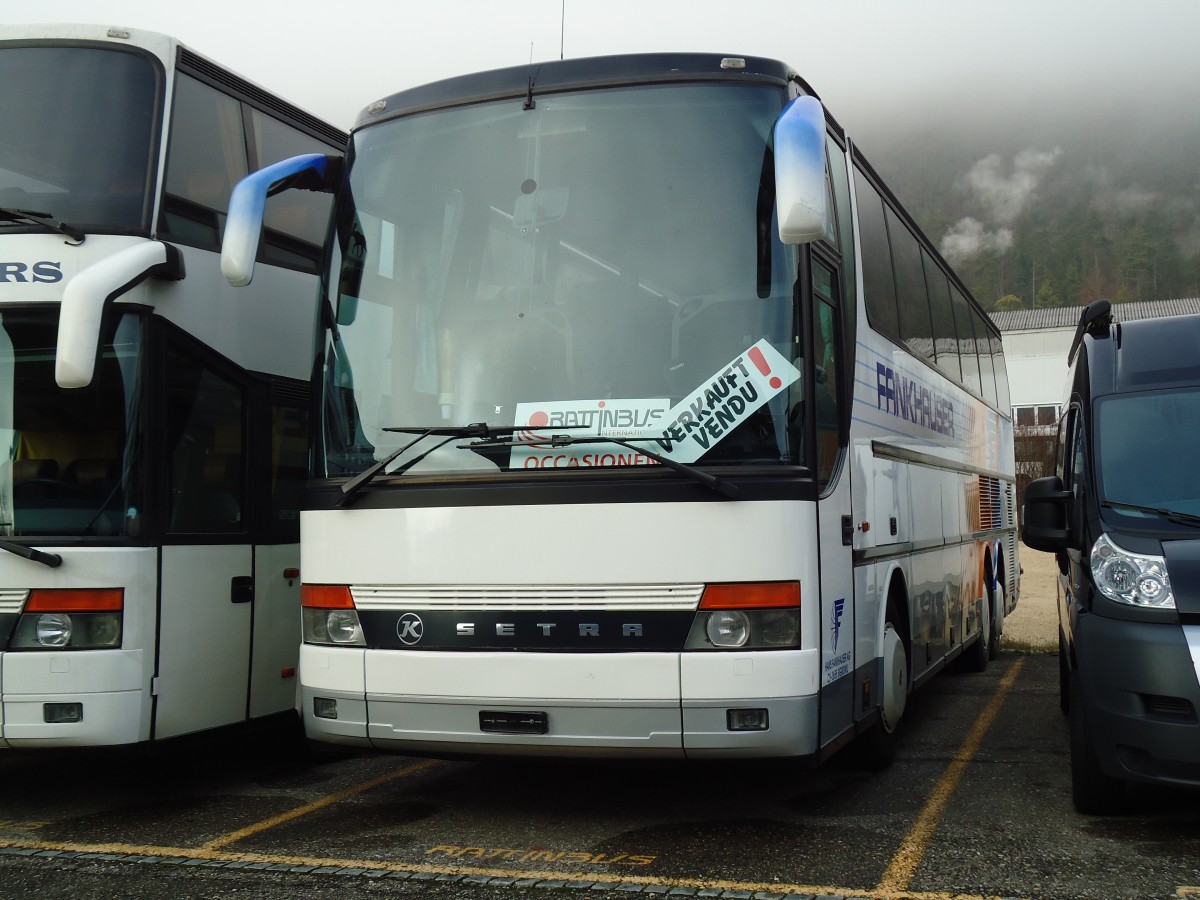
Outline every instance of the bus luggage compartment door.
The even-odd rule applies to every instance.
[[[247,697],[250,669],[250,646],[254,603],[232,602],[231,585],[234,578],[252,574],[252,546],[244,545],[166,546],[162,551],[162,569],[155,727],[155,738],[164,738],[242,721],[247,717]]]

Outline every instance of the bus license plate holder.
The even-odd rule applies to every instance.
[[[480,732],[490,733],[535,735],[543,735],[548,733],[548,717],[545,711],[506,711],[480,710],[479,715]]]

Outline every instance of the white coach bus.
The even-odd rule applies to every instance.
[[[249,170],[308,151],[336,155],[345,148],[346,135],[163,35],[103,26],[51,25],[0,29],[0,305],[0,512],[0,747],[25,748],[128,744],[160,739],[280,713],[294,716],[299,640],[299,505],[306,471],[308,400],[316,317],[315,284],[331,198],[298,191],[268,203],[259,279],[249,297],[236,294],[219,272],[219,246],[230,190]]]
[[[995,654],[1005,615],[1017,600],[1013,440],[1000,334],[801,79],[781,62],[675,54],[571,60],[471,75],[412,89],[368,106],[354,127],[344,170],[326,168],[326,188],[337,193],[321,301],[331,310],[319,355],[320,424],[314,423],[313,472],[302,515],[304,642],[301,652],[302,710],[310,738],[412,754],[508,754],[823,758],[859,734],[881,763],[888,760],[909,692],[957,657],[979,669]],[[260,173],[235,191],[222,265],[233,284],[251,277],[257,203],[278,180],[314,172],[310,157]]]

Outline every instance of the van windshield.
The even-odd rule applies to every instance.
[[[1199,387],[1124,394],[1103,398],[1096,403],[1095,432],[1097,488],[1101,501],[1200,515],[1200,433],[1195,426],[1200,419],[1200,391]],[[1121,515],[1151,517],[1153,513],[1119,508]]]

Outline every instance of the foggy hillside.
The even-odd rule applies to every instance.
[[[1121,301],[1200,297],[1200,121],[1185,104],[1175,108],[1104,96],[1101,85],[1092,101],[1022,107],[1019,101],[957,115],[954,109],[925,109],[922,116],[867,115],[852,137],[987,309],[1011,294],[1026,308],[1082,304],[1101,297]]]

